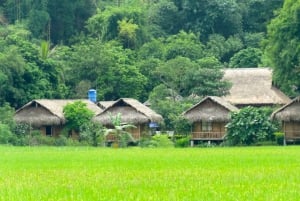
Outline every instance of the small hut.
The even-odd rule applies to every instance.
[[[191,141],[191,145],[193,145],[195,141],[222,141],[225,135],[225,125],[229,122],[230,118],[230,112],[239,110],[237,108],[229,103],[223,99],[219,97],[213,96],[208,96],[192,107],[188,110],[183,113],[184,117],[192,123],[192,128],[191,135],[192,133]]]
[[[286,95],[274,86],[272,84],[272,70],[269,68],[235,68],[233,69],[224,69],[224,75],[223,80],[230,82],[232,86],[229,91],[229,94],[223,97],[226,100],[232,104],[238,107],[251,106],[281,106],[286,104],[292,101]]]
[[[277,120],[281,122],[282,124],[282,129],[284,133],[285,138],[285,142],[290,141],[299,141],[300,139],[300,97],[298,97],[294,99],[289,103],[280,108],[274,112],[273,113],[271,117],[272,120]]]
[[[131,98],[121,98],[110,105],[99,114],[94,117],[94,121],[99,122],[103,125],[107,127],[112,127],[111,117],[116,115],[121,114],[122,123],[126,123],[131,124],[137,127],[132,129],[129,131],[131,133],[135,140],[139,140],[143,133],[145,133],[149,130],[149,126],[160,122],[163,120],[162,116],[158,114],[152,110],[148,107],[136,100]],[[113,138],[110,136],[108,136],[107,141],[113,141]]]
[[[81,101],[87,104],[87,108],[94,112],[96,116],[98,114],[103,110],[94,103],[88,100],[56,100],[44,99],[35,100],[31,101],[16,111],[14,118],[17,123],[24,123],[28,124],[35,129],[39,129],[43,134],[50,136],[58,136],[63,128],[66,121],[63,113],[63,109],[68,103],[72,103],[76,101]]]

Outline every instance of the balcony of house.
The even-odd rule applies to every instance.
[[[105,141],[108,142],[115,142],[119,140],[117,136],[113,134],[110,134],[106,136]],[[135,141],[139,141],[140,139],[140,133],[131,133],[131,135]],[[133,140],[130,140],[129,136],[128,139],[129,137],[128,141],[130,142]],[[125,135],[127,134],[123,134],[121,135]]]
[[[225,133],[224,131],[215,132],[213,131],[206,131],[204,132],[192,132],[192,140],[201,140],[205,141],[208,140],[212,141],[210,140],[215,140],[220,141],[224,139]]]
[[[198,122],[193,125],[191,135],[191,140],[198,141],[222,141],[224,138],[226,132],[225,128],[226,122],[205,122],[201,121],[203,122]]]

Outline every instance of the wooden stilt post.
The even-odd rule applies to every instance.
[[[190,143],[191,147],[195,146],[194,145],[194,140],[191,140]]]

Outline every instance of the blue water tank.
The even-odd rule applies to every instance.
[[[93,102],[96,103],[97,101],[97,91],[94,89],[90,89],[88,92],[88,99]]]

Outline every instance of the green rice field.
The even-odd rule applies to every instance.
[[[141,200],[170,201],[197,201],[223,200],[238,201],[249,200],[253,201],[300,200],[300,146],[276,147],[250,147],[228,148],[194,148],[178,149],[174,148],[156,149],[131,148],[125,149],[78,147],[13,147],[1,146],[0,151],[0,201],[30,200],[39,201],[45,200],[62,201],[118,200],[135,201]]]

